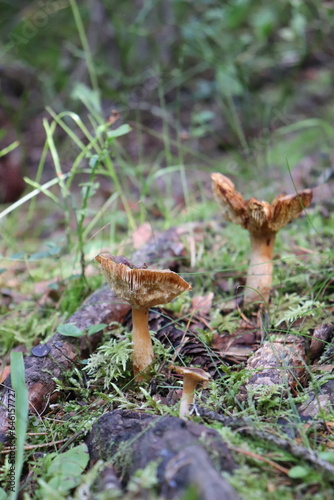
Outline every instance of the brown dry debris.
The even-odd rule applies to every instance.
[[[133,245],[136,250],[140,248],[149,241],[152,237],[152,227],[150,223],[146,222],[138,227],[133,233],[132,235]]]
[[[111,112],[111,114],[108,119],[108,123],[109,125],[113,125],[120,117],[120,115],[118,111],[114,109],[112,109]]]
[[[231,334],[228,333],[224,334],[214,334],[213,348],[219,352],[219,354],[223,360],[235,363],[245,362],[254,351],[260,346],[261,334],[258,329],[251,328],[240,328]]]
[[[207,316],[211,310],[213,298],[214,296],[213,292],[211,292],[204,296],[194,296],[191,303],[192,309],[196,313],[199,315]]]
[[[150,313],[149,323],[150,329],[156,332],[156,338],[168,347],[173,346],[177,353],[175,363],[179,362],[177,358],[184,359],[185,355],[191,357],[191,364],[201,367],[209,372],[213,376],[217,376],[222,360],[215,349],[206,345],[199,339],[194,331],[192,331],[193,325],[190,323],[190,330],[186,331],[179,329],[172,319],[170,311],[168,317],[153,309]]]

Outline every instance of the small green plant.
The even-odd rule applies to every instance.
[[[152,397],[149,393],[144,387],[139,387],[140,390],[144,399],[144,401],[142,404],[142,408],[151,413],[155,414],[166,415],[170,414],[172,410],[171,409],[168,405],[162,404],[160,399],[157,397]]]
[[[87,329],[82,329],[78,328],[75,324],[71,323],[66,323],[66,324],[58,326],[57,331],[59,333],[62,335],[71,337],[75,337],[90,336],[103,330],[107,325],[103,323],[95,325],[92,325],[86,328]]]
[[[248,388],[248,399],[251,400],[256,397],[256,409],[258,415],[263,415],[270,416],[277,411],[283,411],[283,405],[282,394],[284,391],[284,387],[277,384],[268,386],[266,385],[258,384],[258,385]]]
[[[28,392],[25,380],[25,371],[22,353],[18,352],[12,351],[11,356],[11,377],[15,400],[15,420],[11,420],[11,422],[15,422],[15,431],[14,435],[15,439],[15,486],[15,490],[11,497],[11,498],[16,499],[18,495],[21,475],[24,462],[24,446],[26,437],[28,418]],[[12,487],[10,490],[13,491]]]
[[[142,495],[144,490],[151,490],[158,485],[158,479],[157,475],[159,463],[160,463],[162,459],[161,460],[153,461],[149,462],[147,466],[143,469],[139,469],[134,473],[129,482],[127,486],[127,490],[132,493],[138,495]]]
[[[67,496],[74,488],[80,484],[82,475],[88,463],[89,459],[88,449],[86,444],[81,444],[63,453],[56,452],[48,454],[44,462],[43,467],[44,469],[42,477],[39,477],[38,481],[40,488],[40,493],[45,498],[51,499],[52,498],[60,498],[56,495],[62,495]]]
[[[90,383],[104,379],[104,389],[109,390],[112,382],[122,378],[130,377],[131,369],[128,365],[131,359],[132,351],[132,344],[129,338],[126,338],[121,340],[115,339],[111,339],[106,343],[98,347],[97,352],[91,355],[84,369],[90,378],[91,378]]]
[[[316,301],[299,295],[295,293],[291,293],[279,298],[279,306],[274,312],[272,319],[275,327],[277,327],[283,323],[291,323],[300,318],[311,317],[315,316],[319,319],[325,310],[326,306],[325,302]]]

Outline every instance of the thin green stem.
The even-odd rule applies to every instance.
[[[87,62],[87,67],[91,82],[92,86],[98,97],[100,94],[97,77],[94,64],[92,54],[89,45],[85,30],[80,13],[79,7],[78,6],[76,0],[70,0],[70,3],[73,15],[76,25],[82,46],[85,54],[85,59]]]

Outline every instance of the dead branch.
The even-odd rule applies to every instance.
[[[153,461],[158,465],[156,470],[159,494],[163,498],[180,498],[191,485],[195,487],[199,498],[203,500],[236,500],[240,497],[218,471],[223,470],[231,473],[235,467],[228,448],[216,430],[191,422],[186,422],[176,417],[165,416],[161,417],[132,411],[116,410],[105,414],[95,423],[86,439],[92,462],[101,459],[112,463],[118,475],[126,484],[136,471],[144,468]],[[215,465],[210,457],[215,457]]]
[[[243,435],[263,440],[285,450],[293,456],[297,458],[302,459],[310,463],[321,472],[328,474],[333,482],[334,480],[334,465],[320,458],[315,451],[300,446],[296,444],[291,440],[285,439],[274,435],[267,431],[256,429],[251,421],[240,418],[235,419],[231,417],[227,417],[201,407],[197,407],[198,414],[204,419],[212,421],[217,421]]]

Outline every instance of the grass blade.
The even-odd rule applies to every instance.
[[[12,500],[16,499],[18,495],[20,478],[23,466],[24,454],[24,448],[27,430],[28,414],[28,393],[25,381],[25,371],[22,353],[21,352],[11,351],[11,374],[12,386],[15,393],[15,421],[16,443],[15,466],[15,490],[11,496]]]

